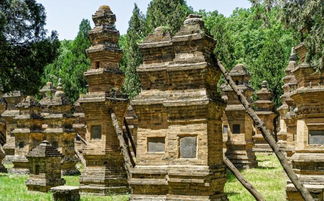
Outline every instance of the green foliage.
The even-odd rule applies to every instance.
[[[59,56],[53,63],[46,66],[45,71],[43,78],[43,84],[51,80],[53,83],[57,83],[58,79],[61,78],[64,90],[66,94],[70,99],[72,101],[76,101],[78,98],[80,93],[85,93],[87,84],[83,74],[90,66],[90,62],[86,54],[86,49],[90,47],[91,43],[88,37],[88,32],[91,30],[90,23],[88,20],[83,19],[80,24],[78,34],[76,38],[72,41],[66,41],[68,40],[61,41],[61,46],[59,52],[60,52]]]
[[[148,33],[152,32],[156,27],[163,26],[167,26],[171,28],[171,33],[173,34],[177,32],[180,28],[183,23],[183,22],[188,15],[193,12],[192,8],[188,7],[185,0],[152,0],[149,5],[147,11],[146,29]]]
[[[259,89],[263,80],[267,80],[270,88],[274,94],[273,98],[277,106],[280,104],[280,96],[282,93],[282,79],[284,75],[284,70],[287,65],[291,47],[295,46],[297,42],[293,39],[294,35],[292,31],[285,28],[279,17],[280,11],[276,8],[271,9],[266,16],[260,16],[259,11],[266,8],[258,6],[255,6],[249,9],[236,9],[231,16],[227,18],[215,12],[204,14],[204,21],[217,42],[215,52],[218,58],[230,69],[236,65],[234,64],[242,63],[246,64],[251,75],[251,84],[254,89]]]
[[[46,31],[44,28],[46,17],[45,8],[34,0],[2,0],[0,3],[0,62],[1,60],[0,69],[0,85],[5,92],[16,90],[20,90],[25,94],[30,94],[32,95],[36,93],[41,83],[41,76],[44,70],[44,66],[52,62],[57,56],[59,46],[59,42],[57,38],[57,34],[53,31],[50,37],[46,37]]]
[[[300,43],[304,42],[308,50],[307,61],[312,64],[315,68],[319,69],[323,69],[324,57],[323,58],[324,50],[323,44],[324,42],[324,28],[323,23],[324,5],[323,0],[250,0],[254,6],[258,6],[262,5],[269,9],[274,8],[280,8],[281,12],[281,18],[287,27],[291,28],[299,34],[296,38]]]
[[[283,7],[283,18],[288,26],[301,33],[301,42],[305,42],[308,52],[307,59],[311,64],[319,69],[323,69],[324,61],[324,28],[323,24],[324,20],[324,4],[323,0],[285,0]]]
[[[146,19],[141,12],[137,5],[135,4],[132,16],[129,22],[129,27],[126,35],[121,37],[119,43],[120,47],[124,50],[124,55],[120,65],[121,65],[121,69],[125,72],[125,80],[123,88],[124,90],[129,96],[131,98],[137,95],[140,91],[140,82],[136,69],[142,62],[142,56],[139,49],[138,44],[150,33],[156,28],[162,26],[166,27],[170,32],[174,34],[179,30],[185,19],[189,14],[193,12],[191,8],[187,6],[186,2],[183,0],[152,0],[148,6],[147,15]]]
[[[135,3],[132,16],[129,22],[129,27],[127,33],[127,35],[121,38],[120,43],[121,47],[125,50],[123,58],[121,63],[122,69],[125,73],[125,80],[123,88],[124,90],[129,96],[131,98],[138,94],[140,90],[140,82],[137,72],[136,74],[136,69],[142,62],[142,56],[139,49],[138,44],[145,36],[145,18],[136,4]]]

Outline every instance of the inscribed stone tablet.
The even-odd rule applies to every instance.
[[[309,132],[309,144],[311,144],[324,145],[324,131],[318,130],[312,130],[310,131]]]
[[[99,125],[95,125],[91,127],[91,138],[94,139],[100,139],[101,137],[101,126]]]
[[[180,158],[196,158],[197,146],[197,137],[184,137],[180,138]]]
[[[153,138],[148,138],[148,152],[159,153],[164,152],[165,150],[165,138],[163,137],[151,137]]]

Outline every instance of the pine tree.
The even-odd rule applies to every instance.
[[[129,22],[129,29],[128,27],[126,38],[125,37],[126,43],[124,49],[128,51],[124,51],[124,61],[124,65],[125,65],[123,69],[125,73],[125,77],[124,90],[131,98],[138,94],[140,90],[140,82],[137,72],[136,74],[136,69],[142,62],[142,56],[139,49],[138,44],[145,36],[145,18],[136,4],[135,3],[132,16]]]
[[[0,73],[0,88],[6,92],[15,90],[19,90],[28,95],[32,95],[36,94],[41,83],[41,79],[40,79],[46,65],[50,63],[56,58],[58,53],[59,43],[56,32],[52,32],[50,37],[45,36],[47,33],[44,27],[46,23],[46,15],[44,7],[34,0],[2,0],[0,3]]]
[[[72,102],[78,99],[80,93],[85,93],[87,84],[83,74],[90,66],[90,62],[86,54],[86,49],[90,47],[91,43],[88,37],[88,33],[91,29],[89,20],[83,19],[80,24],[78,34],[73,41],[65,41],[67,40],[61,42],[60,54],[58,58],[50,65],[46,66],[45,73],[43,77],[43,84],[47,82],[47,81],[51,81],[55,83],[61,78],[64,90],[67,95]]]
[[[170,28],[170,32],[173,34],[177,32],[179,30],[185,19],[189,14],[193,12],[192,8],[188,7],[185,0],[152,0],[149,5],[147,11],[147,26],[146,24],[147,30],[146,28],[147,33],[149,33],[153,31],[156,27],[163,26]]]

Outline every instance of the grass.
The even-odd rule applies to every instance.
[[[53,201],[52,194],[50,193],[44,193],[27,191],[25,184],[26,179],[27,180],[28,176],[13,175],[0,173],[0,201]],[[81,195],[81,201],[127,201],[129,197],[128,195],[110,196],[85,196]],[[79,176],[63,176],[66,181],[66,185],[79,186]]]
[[[281,201],[285,200],[285,191],[286,177],[279,163],[274,155],[261,154],[257,154],[257,158],[259,163],[259,167],[254,169],[244,170],[241,173],[254,185],[256,189],[260,191],[267,201]],[[0,173],[0,201],[53,201],[51,193],[45,193],[33,192],[27,191],[25,184],[26,179],[27,181],[27,176],[20,176]],[[254,201],[254,198],[249,193],[236,179],[231,173],[228,173],[228,180],[225,186],[225,191],[227,194],[230,201]],[[129,197],[128,195],[114,196],[107,196],[103,197],[99,196],[85,196],[81,195],[81,201],[126,201]],[[79,176],[64,176],[67,185],[78,186],[79,184]]]
[[[287,178],[280,164],[275,155],[257,154],[258,168],[249,169],[241,171],[242,175],[264,196],[265,200],[270,201],[281,201],[286,200],[285,188],[286,184]],[[228,195],[229,201],[253,201],[255,200],[249,193],[237,180],[231,173],[228,173],[228,180],[225,186],[225,191]]]

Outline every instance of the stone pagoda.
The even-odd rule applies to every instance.
[[[0,173],[6,173],[7,171],[7,170],[2,163],[4,158],[5,158],[5,153],[3,149],[1,143],[0,146]]]
[[[14,118],[18,113],[19,115],[19,111],[16,107],[16,103],[17,105],[23,98],[22,94],[18,91],[13,91],[15,92],[8,93],[3,95],[3,99],[4,98],[7,105],[6,104],[6,109],[1,115],[1,117],[5,120],[6,126],[6,142],[3,147],[4,150],[6,154],[5,160],[10,162],[13,158],[15,154],[15,138],[12,132],[16,127],[16,121]]]
[[[138,118],[136,166],[131,170],[132,176],[130,183],[133,193],[130,199],[134,201],[145,200],[159,201],[166,200],[176,200],[187,201],[192,200],[211,201],[220,201],[227,200],[223,190],[226,179],[223,163],[221,119],[224,108],[224,103],[216,92],[217,84],[221,73],[217,66],[213,50],[216,42],[206,33],[201,16],[190,15],[185,21],[179,32],[173,37],[162,27],[156,28],[154,32],[144,39],[140,46],[143,56],[144,63],[137,68],[142,84],[141,93],[131,102]]]
[[[323,201],[324,199],[324,168],[323,170],[324,162],[324,84],[324,72],[317,72],[307,63],[302,60],[302,63],[298,65],[292,72],[297,81],[297,88],[290,94],[296,107],[295,109],[296,129],[295,150],[291,158],[292,166],[299,179],[310,192],[314,198],[314,200]],[[303,199],[290,182],[288,182],[287,189],[287,199],[290,201],[302,201]],[[298,53],[298,48],[303,48],[299,46],[296,49],[299,58],[304,58],[304,53]]]
[[[126,112],[129,98],[121,93],[121,87],[125,76],[119,68],[119,63],[122,56],[122,52],[118,45],[119,36],[119,32],[115,27],[116,16],[114,15],[109,6],[101,6],[97,12],[92,16],[95,26],[89,33],[92,46],[86,51],[91,61],[91,68],[84,74],[89,86],[88,93],[80,97],[79,102],[85,115],[87,127],[85,138],[88,143],[84,150],[83,155],[86,161],[86,167],[80,178],[80,189],[81,193],[87,193],[103,195],[114,193],[124,193],[129,191],[126,172],[124,168],[124,160],[120,150],[119,142],[112,123],[110,112],[114,112],[120,124],[120,128],[122,128],[123,117]]]
[[[6,103],[4,98],[2,98],[3,95],[0,90],[0,145],[3,146],[5,144],[6,140],[6,124],[5,120],[1,117],[1,115],[6,109]]]
[[[282,151],[286,152],[288,158],[293,154],[295,146],[296,130],[295,108],[295,105],[293,100],[291,97],[292,92],[296,89],[297,81],[294,74],[292,72],[296,67],[297,56],[295,52],[294,47],[290,56],[289,63],[285,71],[285,76],[283,79],[284,84],[283,87],[284,93],[281,97],[282,104],[277,110],[280,115],[280,130],[277,135],[278,137],[278,145]]]
[[[240,102],[236,94],[229,85],[225,85],[222,89],[223,93],[227,96],[227,106],[225,110],[226,120],[227,118],[227,132],[228,138],[226,144],[227,149],[225,154],[237,168],[252,168],[257,166],[256,156],[252,150],[253,148],[253,141],[252,137],[253,133],[253,122],[246,112],[244,107]],[[252,97],[253,90],[248,84],[250,76],[245,66],[241,64],[237,64],[229,73],[233,80],[236,84],[239,90],[241,90],[245,97],[246,97],[251,101],[249,97]],[[224,122],[223,126],[226,125]]]
[[[256,94],[258,98],[259,99],[254,102],[254,108],[255,106],[256,113],[260,119],[264,122],[264,124],[271,134],[272,133],[274,132],[274,120],[276,116],[276,115],[273,111],[274,104],[273,103],[271,99],[272,98],[272,94],[269,90],[267,81],[263,81],[262,86],[260,90],[256,92]],[[253,140],[254,144],[253,151],[258,152],[272,152],[272,150],[270,146],[267,142],[262,135],[260,130],[259,129],[254,127],[254,131]]]
[[[74,104],[74,111],[73,116],[74,116],[76,120],[73,125],[73,127],[75,130],[77,134],[75,145],[76,148],[79,153],[82,153],[85,146],[86,125],[85,116],[80,105],[78,101]]]
[[[40,104],[31,96],[28,96],[21,101],[21,102],[16,105],[16,107],[20,112],[13,118],[17,123],[16,128],[12,132],[15,138],[15,153],[14,157],[12,161],[14,166],[11,172],[18,174],[18,173],[25,174],[29,173],[29,165],[26,156],[28,153],[30,151],[38,145],[40,144],[43,139],[41,128],[42,128],[42,119],[40,114],[41,112]]]
[[[73,106],[65,95],[60,80],[57,87],[55,90],[51,83],[46,84],[41,91],[43,93],[43,97],[40,103],[42,107],[42,112],[41,114],[43,119],[42,124],[42,128],[43,138],[50,142],[51,144],[61,152],[63,156],[62,161],[62,175],[69,175],[80,174],[76,167],[76,164],[79,160],[76,155],[75,150],[75,144],[76,132],[73,127],[73,123],[77,120],[74,116]]]
[[[5,151],[4,151],[2,146],[5,144],[6,138],[6,127],[4,119],[1,118],[1,114],[6,110],[6,103],[2,96],[1,91],[0,93],[0,172],[7,172],[6,168],[3,166],[2,162],[5,157]]]
[[[35,191],[48,192],[52,186],[53,187],[63,185],[65,184],[65,180],[61,176],[61,160],[62,154],[56,149],[51,145],[50,145],[48,141],[44,141],[28,153],[27,157],[29,161],[29,165],[30,173],[29,178],[26,182],[27,188],[31,191]]]

